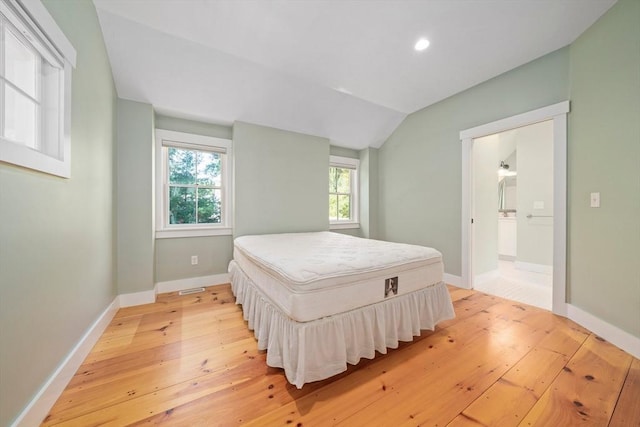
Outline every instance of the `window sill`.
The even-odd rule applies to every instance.
[[[361,228],[359,222],[346,222],[342,223],[330,223],[330,230],[349,229],[357,229]]]
[[[220,228],[196,228],[174,229],[157,230],[155,233],[155,239],[175,238],[198,237],[221,236],[228,235],[232,235],[233,228],[228,227]]]

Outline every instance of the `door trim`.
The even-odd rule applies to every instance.
[[[553,120],[554,189],[554,214],[553,223],[554,227],[553,284],[552,311],[557,314],[567,316],[566,291],[567,205],[567,115],[570,110],[570,104],[568,100],[555,104],[464,130],[460,131],[460,138],[462,145],[462,174],[461,233],[462,237],[461,248],[462,275],[461,280],[461,286],[469,289],[473,287],[472,268],[473,259],[472,255],[473,239],[472,227],[473,197],[473,190],[472,179],[473,175],[472,152],[474,139],[547,120]]]

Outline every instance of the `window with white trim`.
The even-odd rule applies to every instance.
[[[359,223],[358,210],[359,206],[358,189],[358,174],[359,160],[351,158],[335,156],[330,156],[329,179],[329,214],[330,228],[355,228],[359,227]]]
[[[44,172],[64,177],[70,177],[70,111],[71,69],[75,62],[75,51],[44,7],[40,2],[18,2],[14,0],[1,0],[0,5],[0,160]]]
[[[231,140],[163,130],[156,130],[156,198],[157,224],[156,237],[183,237],[231,234]]]

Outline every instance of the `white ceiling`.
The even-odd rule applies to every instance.
[[[571,43],[613,4],[614,0],[237,0],[95,0],[119,97],[149,103],[160,113],[215,123],[230,124],[237,120],[330,138],[332,144],[352,148],[379,147],[408,114]],[[428,38],[432,45],[422,53],[414,51],[413,46],[420,37]]]

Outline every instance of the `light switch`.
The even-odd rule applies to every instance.
[[[592,192],[590,195],[590,207],[595,208],[599,208],[600,206],[600,193],[598,192]]]
[[[544,209],[544,201],[534,201],[533,205],[533,209],[540,210]]]

